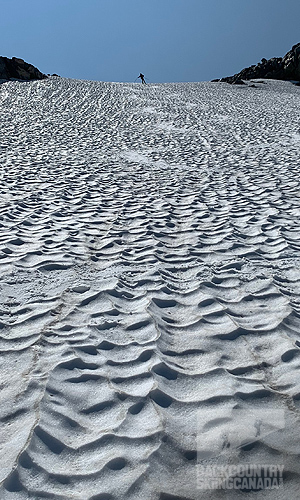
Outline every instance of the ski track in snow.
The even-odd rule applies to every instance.
[[[40,82],[0,84],[1,125],[0,248],[1,297],[0,304],[1,400],[0,414],[1,500],[49,499],[60,500],[146,500],[246,498],[240,491],[198,491],[196,487],[196,416],[203,413],[200,429],[208,443],[218,431],[234,432],[236,410],[285,410],[285,428],[273,435],[257,438],[253,446],[223,452],[229,463],[272,463],[285,465],[284,490],[249,493],[247,498],[296,498],[299,478],[300,243],[299,120],[300,89],[289,83],[265,81],[254,88],[208,83],[138,85],[81,81],[55,78]],[[210,460],[218,464],[218,455]]]

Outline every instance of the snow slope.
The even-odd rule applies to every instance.
[[[255,87],[205,83],[147,85],[92,82],[53,78],[46,81],[26,83],[14,82],[0,84],[1,127],[0,242],[0,349],[1,355],[0,500],[51,499],[58,500],[147,500],[243,498],[297,499],[299,475],[300,245],[299,117],[300,89],[288,82],[264,81]],[[284,464],[284,488],[247,494],[232,490],[198,491],[196,479],[198,446],[200,465],[228,463]],[[276,431],[251,435],[251,418],[261,412],[270,420],[278,414]],[[223,440],[222,454],[214,451],[218,434]],[[227,444],[237,432],[240,446]]]

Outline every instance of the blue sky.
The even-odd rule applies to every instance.
[[[56,73],[64,77],[105,81],[134,81],[141,71],[150,82],[193,81],[205,81],[233,74],[245,67],[258,62],[263,57],[283,56],[292,46],[300,41],[300,0],[0,0],[1,13],[0,24],[0,55],[20,57],[33,64],[46,73]]]

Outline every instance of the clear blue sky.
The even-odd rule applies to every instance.
[[[233,74],[245,67],[258,62],[263,57],[283,56],[292,46],[300,41],[300,0],[0,0],[1,13],[0,24],[0,55],[20,57],[33,64],[46,73],[53,73],[72,78],[107,81],[133,81],[141,71],[152,82],[191,81],[205,81]]]

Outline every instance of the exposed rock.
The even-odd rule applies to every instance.
[[[264,58],[257,65],[253,65],[232,76],[213,81],[225,82],[233,84],[241,84],[243,80],[248,80],[260,78],[286,80],[300,81],[300,42],[292,47],[292,49],[283,57],[275,57],[268,60]]]
[[[0,56],[0,79],[9,80],[13,79],[26,80],[30,80],[43,79],[48,77],[40,72],[37,68],[21,59],[14,57],[11,59],[4,57]]]

